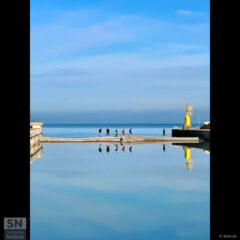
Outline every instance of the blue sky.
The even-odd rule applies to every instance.
[[[186,103],[191,103],[196,110],[203,111],[209,111],[209,80],[209,1],[201,0],[175,0],[142,0],[120,1],[90,0],[86,1],[62,0],[31,0],[31,113],[38,113],[58,112],[66,113],[75,112],[124,111],[133,112],[182,110]]]

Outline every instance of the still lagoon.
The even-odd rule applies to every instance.
[[[43,157],[35,159],[31,164],[31,240],[78,240],[142,240],[151,239],[176,240],[180,239],[203,240],[210,239],[210,189],[210,158],[209,151],[199,148],[177,145],[156,143],[152,144],[122,145],[106,145],[78,143],[43,144]]]

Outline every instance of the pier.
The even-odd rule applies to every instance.
[[[49,143],[96,143],[117,144],[115,143],[124,144],[136,144],[159,143],[199,143],[200,139],[199,136],[174,136],[170,137],[164,136],[161,137],[157,136],[116,136],[118,137],[112,136],[93,137],[83,138],[68,138],[54,137],[50,137],[42,136],[42,131],[43,133],[42,127],[43,123],[39,122],[35,123],[30,123],[30,146],[31,150],[30,155],[32,159],[35,154],[42,155],[42,144]]]
[[[139,143],[152,143],[156,142],[181,143],[185,143],[190,142],[195,143],[199,142],[199,138],[197,137],[167,137],[147,136],[123,136],[117,137],[106,136],[102,137],[98,137],[80,138],[65,138],[45,137],[41,137],[40,143],[45,143],[95,143],[132,143],[130,144]]]
[[[38,158],[42,156],[42,146],[41,142],[42,134],[42,127],[40,127],[44,124],[41,122],[37,122],[33,123],[30,123],[30,160],[31,164],[36,158]]]
[[[172,137],[197,137],[201,140],[206,141],[210,141],[210,129],[172,129]]]
[[[191,105],[187,104],[186,105],[184,109],[186,113],[185,117],[184,118],[184,122],[183,129],[175,128],[172,129],[172,137],[197,137],[202,141],[210,141],[210,122],[204,122],[201,128],[192,128],[190,116],[193,114],[193,109]]]

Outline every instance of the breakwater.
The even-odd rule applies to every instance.
[[[69,143],[73,142],[86,143],[132,143],[144,143],[163,142],[167,142],[171,143],[176,142],[180,143],[189,142],[199,142],[199,138],[197,137],[166,137],[146,136],[129,136],[115,137],[105,136],[103,137],[99,137],[79,138],[65,138],[45,137],[41,137],[41,143]]]
[[[184,129],[172,129],[172,137],[197,137],[201,140],[208,141],[210,141],[210,129],[186,129],[188,130]]]
[[[41,127],[42,123],[30,123],[30,162],[32,162],[37,158],[43,157],[42,156],[42,146],[41,142],[42,134],[42,129]]]

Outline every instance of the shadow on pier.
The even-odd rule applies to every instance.
[[[185,147],[195,148],[204,149],[202,150],[210,153],[210,142],[200,142],[198,143],[172,143],[173,146],[184,146],[182,147],[186,146]]]

